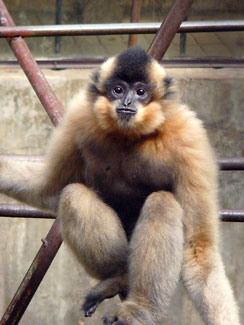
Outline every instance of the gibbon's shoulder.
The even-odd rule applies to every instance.
[[[196,113],[190,109],[186,104],[179,104],[173,111],[170,117],[166,120],[161,134],[162,136],[162,140],[168,148],[174,158],[175,157],[180,163],[186,164],[195,168],[199,168],[203,170],[207,173],[216,173],[217,168],[215,155],[210,143],[207,133],[202,121],[198,118]]]
[[[192,111],[188,106],[177,101],[171,104],[172,107],[168,108],[169,112],[164,124],[161,129],[162,134],[165,136],[171,136],[172,138],[181,140],[183,145],[185,140],[186,144],[187,143],[201,138],[206,139],[207,135],[205,128],[202,121],[198,118],[196,112]]]

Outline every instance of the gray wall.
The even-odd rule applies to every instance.
[[[244,79],[244,73],[242,69],[236,70],[224,69],[220,70],[206,69],[169,69],[170,74],[179,79],[180,91],[185,102],[198,112],[199,117],[205,122],[212,143],[218,155],[227,157],[238,156],[244,156],[243,142],[244,138]],[[65,245],[62,246],[42,283],[20,323],[25,325],[42,324],[62,325],[85,324],[99,324],[104,310],[113,306],[111,302],[103,303],[94,318],[84,320],[79,309],[82,302],[82,298],[94,281],[87,277]],[[12,70],[6,71],[0,70],[0,153],[31,154],[43,154],[53,127],[50,122],[22,72],[18,70]],[[45,237],[53,221],[47,220],[13,219],[1,217],[0,222],[0,312],[2,315],[41,244],[41,238]],[[241,309],[242,319],[244,323],[244,279],[243,275],[244,267],[244,224],[232,223],[222,223],[222,250],[227,272]],[[66,105],[68,100],[80,86],[84,84],[89,74],[88,70],[81,71],[77,70],[61,71],[56,72],[47,70],[45,74],[60,100]],[[220,200],[222,208],[244,208],[243,189],[243,172],[220,172]],[[198,325],[202,324],[198,316],[180,284],[174,297],[168,319],[161,323],[169,325]],[[1,202],[14,202],[7,198],[1,196]]]

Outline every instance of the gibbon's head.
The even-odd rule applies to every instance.
[[[94,110],[98,123],[103,130],[110,133],[117,132],[129,135],[133,134],[139,136],[154,133],[157,129],[165,121],[165,112],[170,99],[174,92],[171,78],[167,76],[163,67],[143,50],[137,47],[131,47],[117,56],[111,58],[101,65],[100,69],[95,72],[92,77],[92,81],[88,87],[88,91],[94,104]]]

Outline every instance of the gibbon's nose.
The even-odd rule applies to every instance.
[[[128,107],[129,106],[131,105],[132,101],[132,93],[129,91],[126,95],[123,102],[124,106]]]
[[[126,106],[129,106],[130,105],[132,101],[131,98],[129,98],[127,97],[124,102],[125,107]]]

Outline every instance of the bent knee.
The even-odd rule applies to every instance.
[[[165,215],[168,215],[173,217],[177,216],[181,218],[183,214],[183,211],[180,205],[177,201],[172,193],[164,191],[157,191],[159,192],[154,192],[149,195],[145,201],[143,209],[149,211],[153,210],[155,211],[159,211]]]

